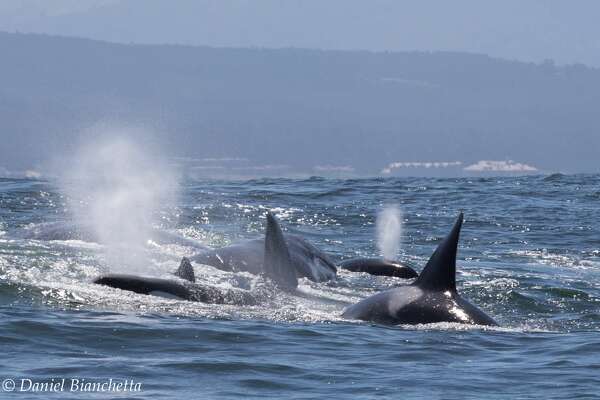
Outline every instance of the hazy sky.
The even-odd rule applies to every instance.
[[[445,1],[353,0],[86,0],[1,0],[0,5],[0,30],[58,34],[130,43],[171,43],[219,46],[298,47],[336,49],[401,50],[445,50],[481,53],[503,58],[538,62],[548,58],[560,63],[581,63],[600,67],[600,2],[593,0],[564,1],[550,0],[505,0],[501,1],[463,0]]]
[[[145,137],[155,132],[166,153],[185,158],[248,160],[231,167],[270,175],[273,168],[316,173],[394,173],[417,166],[437,170],[446,165],[470,172],[502,168],[536,171],[598,172],[600,77],[600,1],[512,0],[497,1],[471,0],[437,1],[353,0],[0,0],[0,32],[1,55],[0,72],[0,172],[42,167],[49,155],[67,153],[76,141],[86,137],[88,127],[114,122],[116,128],[140,125]],[[170,46],[130,46],[42,35],[20,35],[14,31],[87,38],[119,43],[200,45],[218,47],[253,47],[249,50]],[[292,48],[398,51],[420,50],[413,53],[328,52],[300,50]],[[559,65],[582,63],[595,68]],[[256,48],[289,48],[269,52]],[[507,62],[496,58],[539,63]],[[541,62],[552,58],[559,66]],[[202,164],[193,168],[212,168],[216,166]],[[447,51],[485,54],[491,57]]]

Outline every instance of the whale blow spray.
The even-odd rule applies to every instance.
[[[402,217],[400,209],[395,205],[386,207],[378,213],[376,221],[377,242],[377,246],[384,259],[392,261],[396,259],[399,250],[402,233]]]
[[[145,249],[153,224],[160,209],[174,200],[177,184],[176,178],[158,154],[154,154],[144,147],[141,140],[134,140],[122,135],[89,142],[81,148],[68,163],[68,167],[63,177],[65,190],[71,210],[76,221],[90,231],[106,249],[106,259],[109,269],[120,271],[147,271],[149,265]]]

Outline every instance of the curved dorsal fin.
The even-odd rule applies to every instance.
[[[451,231],[439,245],[430,258],[427,264],[415,282],[414,285],[424,289],[440,291],[456,291],[456,258],[459,238],[463,220],[463,214],[461,211]]]
[[[281,229],[276,219],[271,213],[267,213],[267,223],[265,239],[264,271],[265,275],[276,283],[282,290],[294,290],[298,285],[298,281],[295,268],[292,264],[288,248]]]
[[[179,268],[176,270],[174,274],[180,278],[187,280],[191,282],[195,282],[195,276],[193,268],[188,258],[187,257],[183,257],[180,264]]]

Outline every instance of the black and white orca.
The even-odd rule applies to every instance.
[[[440,243],[416,281],[412,284],[384,291],[367,298],[347,308],[342,315],[346,318],[370,321],[385,324],[423,324],[441,322],[453,322],[469,324],[497,326],[496,322],[481,310],[460,296],[456,287],[456,258],[459,238],[463,220],[463,214],[461,213],[448,236]]]
[[[266,246],[263,239],[253,239],[216,249],[207,249],[191,257],[191,261],[202,264],[211,266],[221,270],[230,271],[243,271],[258,275],[264,273],[267,267],[264,263]],[[323,252],[300,236],[292,234],[282,234],[291,262],[298,277],[305,277],[312,281],[319,282],[334,280],[337,274],[336,264]],[[267,218],[275,219],[270,213]]]

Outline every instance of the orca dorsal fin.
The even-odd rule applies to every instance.
[[[461,211],[451,231],[439,245],[434,252],[423,270],[414,284],[419,287],[425,289],[439,291],[456,291],[456,260],[459,237],[463,221],[463,214]]]
[[[176,270],[174,274],[180,278],[187,280],[191,282],[195,282],[195,276],[193,268],[190,261],[187,257],[183,257],[180,264],[179,268]]]
[[[264,271],[265,275],[276,283],[282,289],[288,291],[296,289],[298,285],[298,281],[295,268],[291,261],[290,254],[281,229],[277,220],[271,213],[267,213],[267,224],[265,238]]]

